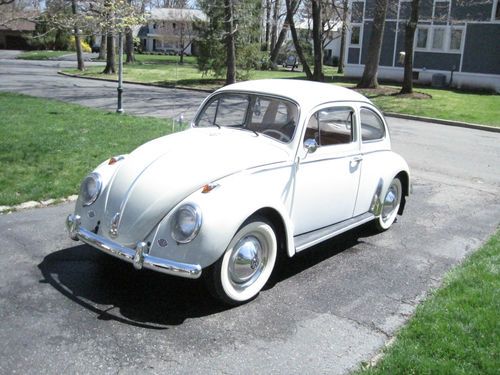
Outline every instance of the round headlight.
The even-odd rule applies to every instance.
[[[198,233],[202,223],[202,216],[199,207],[192,204],[185,204],[178,208],[174,214],[171,223],[171,234],[173,239],[179,243],[187,243],[193,240]]]
[[[101,190],[102,184],[101,178],[99,174],[95,173],[91,173],[84,179],[81,185],[80,190],[80,195],[83,205],[86,206],[90,205],[95,202]]]

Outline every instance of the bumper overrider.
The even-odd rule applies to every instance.
[[[149,248],[146,242],[137,242],[135,249],[128,248],[108,239],[98,235],[93,232],[86,229],[81,226],[81,219],[79,215],[70,214],[66,220],[66,225],[70,237],[74,240],[80,240],[106,253],[133,264],[135,268],[139,270],[145,268],[162,273],[194,279],[200,277],[202,271],[200,265],[182,263],[152,256],[148,254]]]

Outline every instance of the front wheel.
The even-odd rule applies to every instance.
[[[383,202],[380,216],[376,219],[375,224],[376,228],[380,231],[384,231],[390,228],[390,227],[394,222],[398,213],[401,202],[402,192],[402,185],[400,180],[396,176],[392,181],[388,189]]]
[[[265,218],[255,217],[247,220],[234,236],[222,257],[208,271],[206,282],[211,293],[217,298],[228,304],[235,305],[246,302],[257,296],[268,280],[275,265],[277,254],[277,239],[272,226]]]

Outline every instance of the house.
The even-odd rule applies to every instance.
[[[193,26],[196,22],[203,22],[207,20],[206,16],[201,10],[193,9],[159,8],[152,10],[148,18],[148,24],[142,28],[138,35],[141,40],[143,50],[151,52],[156,51],[167,53],[176,54],[183,50],[186,55],[195,53],[193,44],[196,34],[196,32]]]
[[[16,21],[11,21],[4,24],[0,24],[0,49],[17,49],[21,50],[29,48],[28,42],[29,36],[31,36],[35,29],[35,23],[30,21],[24,20],[14,20]]]
[[[477,88],[500,91],[500,9],[499,0],[420,0],[419,19],[414,42],[414,68],[413,72],[414,82],[421,83],[439,83],[439,78],[447,85],[459,88]],[[403,75],[403,59],[405,26],[411,10],[411,0],[390,0],[388,8],[382,45],[378,78],[402,81]],[[372,26],[375,0],[350,0],[351,17],[350,22],[350,34],[347,41],[345,76],[358,77],[362,75],[369,46],[370,33]]]

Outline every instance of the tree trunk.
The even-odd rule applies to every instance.
[[[404,71],[404,76],[401,90],[400,94],[413,93],[413,50],[415,31],[417,26],[419,15],[419,0],[413,0],[411,7],[411,13],[410,18],[407,23],[405,27],[405,48]]]
[[[287,21],[285,21],[279,35],[277,40],[271,52],[270,59],[271,64],[272,66],[276,65],[279,52],[288,32],[289,26]]]
[[[134,63],[135,61],[134,49],[133,32],[131,28],[127,26],[125,33],[125,39],[126,59],[126,63]]]
[[[105,74],[113,74],[116,72],[115,67],[115,44],[114,40],[115,40],[114,36],[112,32],[107,33],[107,45],[106,64],[105,68],[103,72]]]
[[[384,30],[388,0],[376,0],[374,12],[374,18],[372,26],[372,30],[369,42],[369,47],[364,69],[362,78],[356,87],[360,88],[374,88],[378,87],[378,83],[377,76],[381,51],[381,47]]]
[[[234,34],[236,30],[233,29],[233,0],[224,0],[225,23],[226,39],[226,80],[225,84],[228,85],[236,82],[236,65],[235,45]]]
[[[77,57],[77,69],[81,71],[84,71],[85,69],[83,57],[82,47],[81,43],[80,32],[78,25],[75,25],[74,29],[75,45]],[[71,4],[72,8],[72,11],[73,15],[77,15],[76,0],[72,0]]]
[[[265,7],[266,16],[265,33],[265,43],[264,41],[263,51],[268,51],[269,47],[270,34],[271,24],[271,0],[266,0]]]
[[[271,32],[270,47],[271,55],[275,48],[275,47],[278,41],[277,31],[278,27],[279,19],[280,4],[280,0],[275,0],[273,12],[272,23]],[[280,46],[281,48],[281,43]]]
[[[131,27],[126,27],[125,32],[125,41],[126,59],[126,63],[134,63],[135,61],[134,50],[133,31]],[[128,4],[131,6],[132,4],[132,0],[128,0]]]
[[[105,32],[103,29],[101,36],[101,41],[100,46],[98,59],[100,60],[104,60],[106,59],[107,41],[107,37]]]
[[[312,9],[313,31],[313,40],[314,62],[314,70],[313,79],[316,81],[324,81],[323,68],[323,49],[321,37],[323,26],[321,20],[321,0],[312,0]]]
[[[339,57],[339,61],[337,73],[339,74],[343,74],[344,72],[345,48],[346,44],[346,38],[347,24],[346,26],[348,11],[348,0],[343,0],[342,26],[341,37],[341,43]]]
[[[293,18],[295,12],[297,8],[297,0],[285,0],[287,11],[287,21],[289,25],[292,36],[293,42],[298,56],[300,61],[303,66],[304,71],[308,80],[312,80],[313,76],[302,49],[301,45],[300,45]]]

